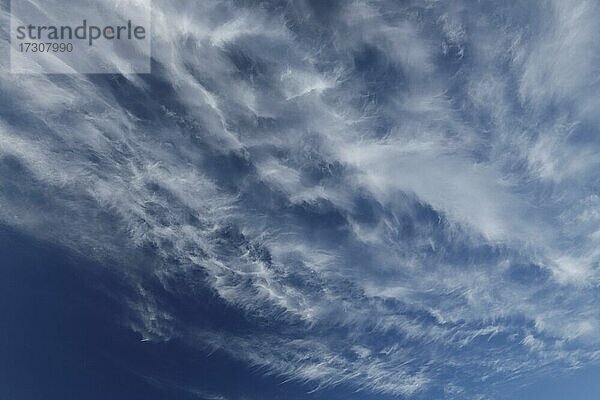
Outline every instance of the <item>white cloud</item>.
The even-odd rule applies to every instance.
[[[319,387],[343,384],[380,393],[410,396],[441,384],[448,397],[464,395],[463,382],[485,382],[593,361],[598,344],[596,298],[599,252],[597,181],[591,170],[597,160],[596,142],[574,143],[573,137],[595,100],[583,90],[594,72],[594,65],[580,61],[592,46],[594,5],[588,1],[572,6],[554,3],[548,22],[533,20],[531,36],[519,30],[520,10],[504,9],[504,21],[475,6],[473,15],[433,2],[419,14],[392,2],[354,2],[341,10],[326,27],[297,18],[293,10],[241,9],[229,2],[155,2],[154,53],[157,65],[153,78],[113,82],[87,77],[0,77],[2,103],[10,105],[0,113],[0,158],[3,170],[0,217],[4,223],[96,258],[117,260],[118,271],[139,290],[130,300],[133,327],[148,339],[159,340],[181,335],[197,346],[215,346],[264,371]],[[175,295],[195,295],[200,271],[213,291],[263,329],[265,319],[280,328],[277,332],[248,335],[208,331],[179,320],[138,277],[149,276]],[[137,254],[149,247],[157,257],[148,266],[131,265]],[[452,382],[443,381],[446,368],[464,371]],[[544,111],[553,101],[561,111],[554,119]],[[361,52],[370,55],[362,72],[356,72]],[[562,101],[574,103],[578,113],[567,112]],[[448,60],[451,45],[458,49],[456,59]]]

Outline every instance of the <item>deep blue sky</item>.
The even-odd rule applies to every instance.
[[[18,400],[107,399],[123,400],[148,399],[214,399],[217,393],[232,398],[259,399],[383,399],[387,396],[358,394],[342,389],[311,393],[308,385],[282,384],[282,378],[267,377],[220,352],[210,353],[193,351],[176,341],[158,344],[140,341],[140,336],[120,325],[126,310],[98,288],[103,285],[120,285],[109,275],[94,272],[93,276],[82,273],[80,269],[103,268],[86,259],[72,256],[65,251],[3,228],[0,232],[0,312],[0,393],[1,398]],[[510,383],[505,384],[503,390],[512,400],[595,399],[600,394],[599,368],[590,367],[556,376],[539,378],[520,388]]]
[[[89,269],[103,270],[102,266],[80,257],[76,257],[62,249],[42,243],[7,229],[1,229],[0,262],[2,266],[0,284],[0,346],[3,356],[0,362],[0,396],[4,399],[133,399],[212,399],[219,395],[237,398],[305,399],[348,398],[348,390],[330,391],[308,395],[312,387],[293,384],[281,385],[282,378],[267,377],[220,352],[194,351],[175,340],[167,343],[142,342],[140,336],[121,325],[127,311],[101,290],[102,286],[119,287],[115,277],[101,272],[89,273]]]

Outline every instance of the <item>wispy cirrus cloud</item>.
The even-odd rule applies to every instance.
[[[220,348],[263,372],[320,387],[340,385],[397,396],[418,397],[440,390],[447,399],[489,393],[508,379],[582,366],[598,360],[598,180],[593,172],[598,152],[593,123],[596,47],[593,43],[596,8],[591,2],[534,2],[513,6],[483,2],[399,4],[395,2],[276,2],[154,2],[154,60],[152,76],[10,76],[3,69],[0,119],[1,221],[94,258],[116,261],[115,270],[137,290],[129,299],[132,327],[151,340],[178,338],[200,348]],[[244,317],[251,333],[208,327],[179,313],[171,298],[201,298],[205,286]],[[170,296],[152,288],[157,284]]]

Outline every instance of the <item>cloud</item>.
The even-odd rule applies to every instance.
[[[378,393],[417,398],[441,390],[447,398],[491,393],[505,381],[597,362],[598,205],[593,114],[594,97],[585,88],[594,84],[593,29],[596,7],[588,1],[575,4],[536,2],[515,6],[481,2],[399,4],[395,2],[195,2],[154,2],[153,71],[152,76],[12,76],[2,69],[0,123],[0,218],[3,223],[106,262],[136,290],[124,296],[131,309],[131,327],[150,340],[180,339],[199,348],[218,348],[265,372],[320,388],[342,385]],[[178,301],[201,301],[207,289],[218,296],[225,313],[236,311],[252,335],[229,327],[211,328],[210,314],[202,324],[177,308]]]

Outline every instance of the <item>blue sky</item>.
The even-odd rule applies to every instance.
[[[593,1],[276,1],[176,1],[153,1],[152,75],[12,75],[5,64],[0,72],[0,216],[2,260],[1,344],[8,356],[0,363],[0,395],[13,399],[113,398],[238,400],[273,399],[534,399],[598,397],[599,324],[600,198],[598,125],[599,5]]]

